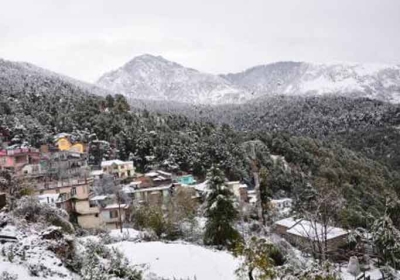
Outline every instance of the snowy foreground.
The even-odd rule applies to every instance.
[[[148,276],[152,273],[160,277],[172,279],[176,278],[204,280],[232,280],[236,279],[235,271],[238,267],[239,261],[230,254],[226,252],[211,250],[200,246],[188,244],[155,242],[135,243],[125,241],[110,245],[119,249],[123,252],[133,264],[143,264],[147,265],[147,272],[144,274]]]

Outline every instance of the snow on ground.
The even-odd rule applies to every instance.
[[[365,274],[366,276],[370,276],[371,277],[370,280],[378,280],[382,279],[382,275],[379,269],[374,269],[369,271],[368,270]],[[346,271],[346,268],[342,268],[341,272],[341,276],[343,280],[354,280],[355,278],[355,277]]]
[[[122,231],[122,233],[120,229],[114,229],[110,231],[110,236],[113,238],[124,240],[128,240],[139,239],[142,235],[143,233],[134,229],[130,228],[123,228]]]
[[[195,245],[178,243],[149,242],[143,243],[134,243],[124,241],[109,246],[119,248],[132,263],[137,265],[144,264],[148,266],[147,276],[152,273],[158,276],[171,279],[178,278],[204,280],[232,280],[236,279],[235,272],[239,264],[239,260],[234,258],[231,254],[221,251],[216,251]]]
[[[0,244],[0,273],[7,272],[13,275],[17,275],[19,279],[29,280],[32,279],[41,279],[45,278],[50,280],[69,279],[77,279],[76,275],[71,273],[62,263],[60,259],[52,252],[46,249],[52,240],[43,240],[40,233],[45,233],[46,231],[39,232],[31,227],[27,228],[23,231],[18,230],[15,226],[8,225],[0,231],[2,234],[7,233],[18,238],[18,242],[5,242],[4,244]],[[56,227],[51,227],[48,229],[55,228]]]

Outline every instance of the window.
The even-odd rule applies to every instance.
[[[97,203],[94,201],[89,200],[89,204],[90,208],[97,207]]]
[[[97,212],[95,215],[96,219],[98,216]]]
[[[114,210],[110,211],[110,219],[117,218],[118,218],[118,210]]]
[[[73,187],[71,190],[71,195],[76,195],[77,193],[76,187]]]

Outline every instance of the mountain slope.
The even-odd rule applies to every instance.
[[[34,91],[38,94],[50,94],[59,92],[61,86],[66,84],[78,91],[100,95],[104,95],[108,93],[108,91],[97,86],[73,79],[39,67],[29,63],[23,62],[17,62],[0,59],[0,92],[9,93],[27,93]]]
[[[98,80],[97,85],[108,89],[116,93],[121,93],[130,99],[135,98],[141,99],[174,101],[186,103],[206,103],[210,104],[225,103],[236,103],[244,100],[240,90],[233,86],[224,78],[214,75],[202,73],[196,70],[184,67],[176,63],[167,60],[159,56],[143,55],[135,58],[117,70],[107,73]]]
[[[328,95],[345,96],[355,98],[361,97],[375,99],[387,102],[400,103],[400,67],[393,65],[345,64],[313,64],[301,62],[281,62],[254,67],[239,73],[223,75],[213,75],[200,72],[167,60],[159,56],[143,55],[135,58],[117,70],[104,74],[98,81],[96,85],[124,95],[130,99],[140,99],[179,102],[195,104],[238,104],[261,97],[274,95],[303,96]]]
[[[254,97],[258,97],[268,95],[299,95],[303,96],[324,95],[336,95],[356,98],[361,97],[374,99],[396,103],[400,103],[400,66],[362,64],[314,64],[299,62],[280,62],[261,66],[257,66],[240,73],[224,75],[225,78],[238,87],[252,91]]]

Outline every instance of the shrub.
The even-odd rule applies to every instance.
[[[19,277],[15,274],[7,273],[9,272],[5,271],[1,273],[0,276],[0,280],[17,280],[18,278]]]
[[[58,208],[54,208],[47,204],[42,204],[36,199],[32,197],[24,197],[18,201],[17,206],[13,212],[15,216],[26,220],[27,222],[34,223],[43,222],[41,223],[57,226],[62,228],[64,232],[70,233],[74,233],[74,228],[68,220],[69,216],[66,212]]]

